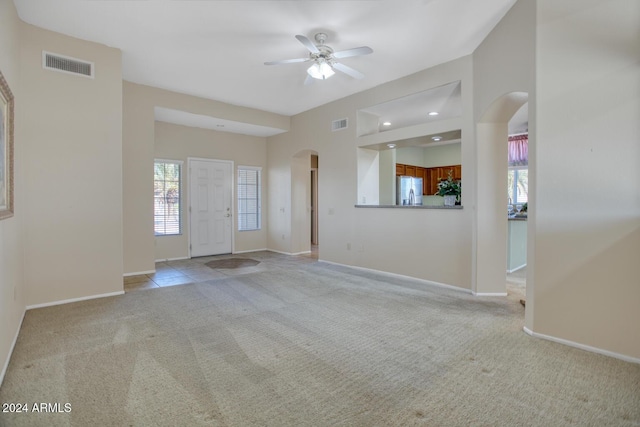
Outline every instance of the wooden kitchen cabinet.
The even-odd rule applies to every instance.
[[[460,180],[462,179],[461,172],[461,165],[455,165],[454,167],[454,171],[453,175],[455,180]]]
[[[428,178],[428,184],[427,195],[434,195],[438,189],[437,185],[440,180],[441,170],[438,168],[427,168]]]
[[[461,165],[452,165],[450,166],[444,166],[428,168],[425,168],[426,179],[425,186],[424,194],[433,195],[439,190],[437,185],[440,181],[448,178],[449,171],[451,171],[453,176],[454,180],[461,180]]]
[[[437,184],[442,180],[448,179],[449,170],[455,180],[461,180],[461,165],[440,166],[438,167],[426,168],[419,166],[396,163],[396,176],[409,176],[418,177],[423,179],[423,195],[434,195],[438,190]]]

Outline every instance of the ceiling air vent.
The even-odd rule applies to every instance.
[[[348,127],[348,123],[347,118],[343,118],[345,119],[340,119],[332,121],[332,131],[335,131],[344,129]]]
[[[92,78],[94,77],[94,64],[91,62],[85,61],[48,52],[43,51],[43,68],[82,76]]]

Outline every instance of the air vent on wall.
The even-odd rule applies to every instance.
[[[348,123],[347,118],[342,119],[334,120],[332,123],[332,131],[335,131],[347,128],[348,127]]]
[[[78,59],[43,51],[43,68],[82,76],[92,78],[94,77],[94,64],[91,62],[80,60]]]

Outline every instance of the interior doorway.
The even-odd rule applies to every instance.
[[[313,253],[313,248],[318,246],[319,225],[318,224],[318,155],[311,155],[310,187],[311,195],[310,199],[311,203],[310,211],[311,219],[310,239],[312,247],[312,251]]]
[[[512,92],[497,99],[489,106],[476,125],[477,155],[477,219],[474,225],[475,243],[474,272],[473,293],[479,295],[507,296],[506,263],[508,252],[508,194],[505,190],[508,172],[508,151],[505,145],[509,134],[508,124],[524,104],[528,103],[528,92]],[[530,255],[527,255],[527,265],[531,268]]]
[[[507,150],[508,154],[507,170],[508,218],[506,275],[507,293],[510,298],[518,300],[526,307],[526,284],[527,250],[529,174],[528,173],[528,102],[526,102],[518,110],[509,121],[508,126],[509,133]]]
[[[233,162],[224,160],[202,159],[188,159],[189,175],[189,249],[190,257],[225,254],[232,252],[232,241],[233,213],[232,208]]]
[[[295,255],[312,253],[312,249],[317,248],[311,241],[315,239],[320,244],[320,219],[318,206],[319,202],[319,183],[318,152],[306,149],[300,151],[293,156],[291,166],[291,240],[290,253]]]

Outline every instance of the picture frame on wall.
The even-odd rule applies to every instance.
[[[0,220],[12,217],[14,213],[13,157],[14,137],[14,98],[9,86],[1,71],[0,74]]]

